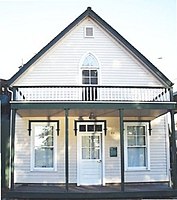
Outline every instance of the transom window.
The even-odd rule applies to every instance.
[[[129,123],[125,123],[126,139],[125,141],[126,147],[125,152],[126,150],[126,159],[127,169],[148,169],[148,140],[147,127],[147,123],[140,123],[133,122]]]
[[[102,129],[102,124],[84,124],[82,125],[83,124],[79,125],[79,132],[102,132],[103,128]]]
[[[82,66],[99,66],[99,64],[96,58],[95,59],[95,55],[94,57],[90,52],[85,58],[82,64]]]
[[[57,122],[31,122],[32,134],[32,152],[31,156],[32,164],[32,170],[45,170],[47,169],[54,170],[56,166],[56,136]]]

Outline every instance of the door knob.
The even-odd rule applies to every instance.
[[[99,163],[100,163],[103,161],[101,160],[96,161]]]

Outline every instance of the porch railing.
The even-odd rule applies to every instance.
[[[13,101],[128,101],[149,102],[154,101],[163,102],[170,101],[170,88],[156,87],[141,87],[135,86],[137,87],[131,86],[17,86],[13,87],[14,94]]]

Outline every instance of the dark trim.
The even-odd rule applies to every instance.
[[[69,109],[64,109],[65,111],[65,187],[67,192],[69,189],[69,146],[68,148],[69,142],[69,135],[68,137],[69,131],[69,123],[68,121]]]
[[[60,132],[59,125],[59,120],[29,120],[29,124],[28,127],[30,128],[26,129],[29,131],[29,137],[31,134],[31,129],[32,131],[31,127],[31,123],[33,123],[37,122],[35,123],[40,122],[47,122],[45,123],[49,122],[47,123],[52,122],[53,122],[57,123],[57,127],[56,132],[57,130],[57,136],[59,136],[59,130]]]
[[[11,112],[11,127],[10,142],[10,167],[11,167],[10,172],[10,189],[14,189],[14,164],[15,148],[15,126],[16,122],[15,124],[16,116],[16,109],[12,109]]]
[[[171,165],[172,169],[172,183],[173,185],[171,186],[175,189],[177,189],[177,159],[176,155],[177,149],[176,144],[175,129],[174,111],[175,110],[171,110],[170,112],[171,116],[171,155],[172,167]]]
[[[171,109],[175,109],[176,103],[174,102],[129,102],[104,102],[70,102],[72,101],[64,102],[40,102],[34,101],[36,102],[17,102],[19,103],[13,102],[11,103],[11,107],[15,109],[58,109],[62,109],[65,107],[67,107],[71,109],[91,109],[89,108],[96,109],[134,109],[138,110],[145,109],[156,109],[163,110],[163,109],[167,110],[167,112]]]
[[[77,136],[77,131],[78,131],[77,127],[77,123],[80,123],[78,122],[83,123],[92,122],[96,123],[99,122],[97,123],[101,122],[104,123],[104,130],[103,128],[104,132],[104,133],[106,137],[107,129],[107,124],[106,120],[74,120],[74,126],[75,136]]]
[[[125,173],[124,175],[125,170],[124,161],[125,163],[124,154],[124,126],[123,115],[123,111],[121,108],[119,111],[120,120],[119,118],[120,126],[120,147],[121,163],[121,191],[124,191],[125,189],[124,182],[125,184]]]
[[[105,21],[93,11],[92,11],[90,7],[88,7],[86,11],[85,11],[77,18],[70,24],[61,32],[50,42],[43,48],[33,57],[22,67],[20,69],[17,73],[8,80],[8,84],[10,85],[18,78],[35,62],[44,54],[66,34],[86,17],[89,17],[100,25],[110,34],[116,39],[118,43],[119,43],[123,46],[137,59],[146,67],[165,85],[169,86],[170,87],[174,84],[159,70],[144,56],[134,47],[123,37]]]

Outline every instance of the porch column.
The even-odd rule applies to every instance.
[[[124,191],[124,180],[125,182],[124,178],[125,180],[124,175],[124,130],[123,115],[123,110],[121,109],[119,110],[120,124],[120,149],[121,153],[120,151],[121,159],[121,191]]]
[[[171,152],[172,168],[172,178],[173,188],[176,189],[177,189],[177,158],[176,154],[177,150],[176,145],[175,130],[175,125],[174,114],[174,110],[172,110],[170,111],[171,117]]]
[[[11,109],[11,117],[10,128],[11,126],[10,131],[10,186],[9,184],[10,188],[10,189],[14,189],[14,157],[15,149],[14,151],[15,144],[14,146],[15,142],[15,123],[16,113],[16,109]]]
[[[68,138],[69,140],[68,133],[69,133],[68,128],[69,122],[68,124],[68,119],[69,109],[65,109],[65,185],[67,192],[69,188],[68,186],[69,174],[69,154],[68,143],[69,145]]]

